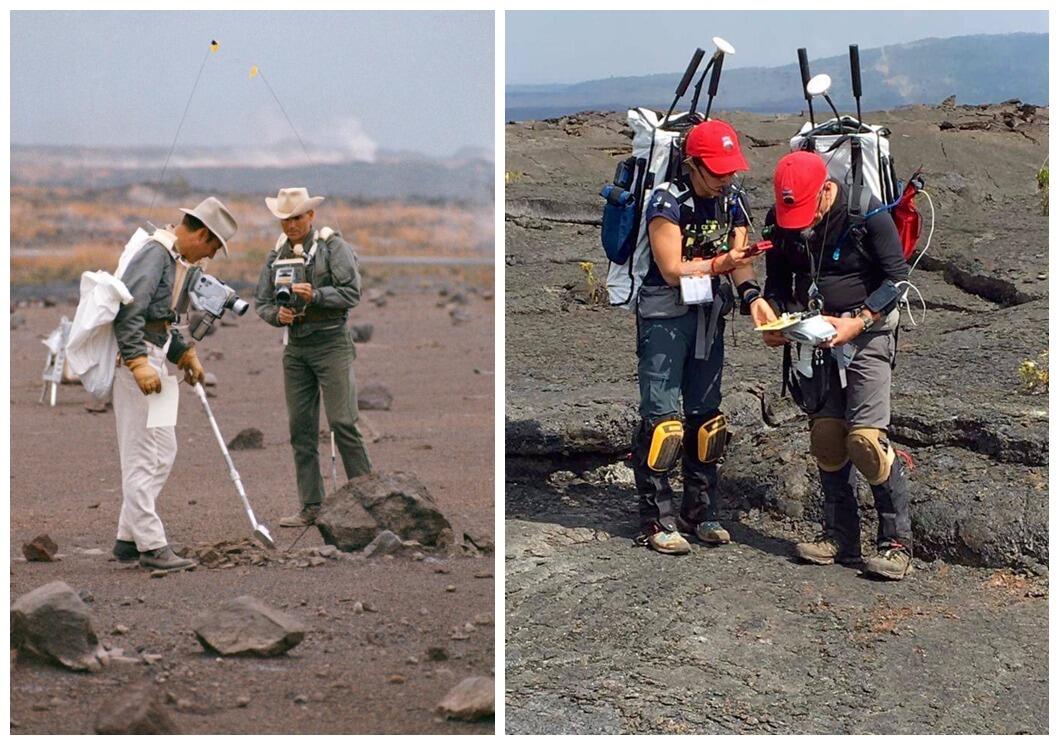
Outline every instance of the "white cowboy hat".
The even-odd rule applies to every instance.
[[[224,253],[228,256],[227,240],[233,237],[237,230],[237,223],[227,207],[216,198],[211,196],[202,201],[193,209],[180,208],[180,211],[196,218],[205,225],[210,232],[220,240]]]
[[[265,197],[266,206],[277,218],[282,219],[299,216],[313,209],[324,200],[324,197],[310,197],[307,188],[303,187],[295,188],[281,188],[275,198]]]

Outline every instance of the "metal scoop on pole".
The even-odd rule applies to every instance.
[[[246,494],[239,474],[235,467],[222,435],[208,403],[206,393],[201,383],[196,383],[194,388],[208,418],[215,436],[229,469],[229,474],[235,486],[251,524],[253,537],[268,548],[274,549],[276,545],[268,529],[264,524],[257,521]]]

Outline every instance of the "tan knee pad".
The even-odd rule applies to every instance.
[[[829,472],[836,472],[842,469],[849,460],[849,454],[847,448],[847,425],[843,419],[827,417],[813,418],[810,433],[810,452],[816,460],[820,469]]]
[[[846,439],[849,455],[855,466],[871,485],[880,485],[888,479],[896,454],[889,442],[885,431],[875,428],[853,428]]]

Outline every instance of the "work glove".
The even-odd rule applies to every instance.
[[[177,365],[180,370],[184,371],[184,379],[186,383],[193,386],[199,383],[203,380],[205,372],[201,364],[198,359],[195,347],[189,347],[178,360]]]
[[[157,370],[150,364],[146,355],[144,355],[127,360],[126,364],[132,373],[138,386],[144,395],[161,392],[161,379]]]

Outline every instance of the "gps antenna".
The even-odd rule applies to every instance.
[[[696,83],[690,110],[691,115],[696,112],[702,88],[707,74],[713,67],[717,61],[726,54],[734,54],[735,50],[733,46],[721,37],[713,37],[713,42],[715,46],[715,51]]]
[[[851,77],[853,94],[856,102],[858,125],[862,124],[861,113],[861,97],[862,93],[861,78],[861,70],[858,45],[854,44],[849,46],[849,52],[851,71]]]
[[[665,127],[678,101],[685,93],[705,53],[700,47],[696,49],[676,89],[674,99],[663,120],[661,127]]]
[[[812,101],[812,95],[808,92],[807,87],[810,77],[810,71],[806,48],[799,48],[797,52],[800,70],[802,85],[802,91],[808,105],[811,126],[815,129],[815,122]]]
[[[705,112],[705,117],[708,121],[713,101],[716,95],[724,59],[724,54],[720,54],[716,59],[712,71],[708,91],[708,100]]]

